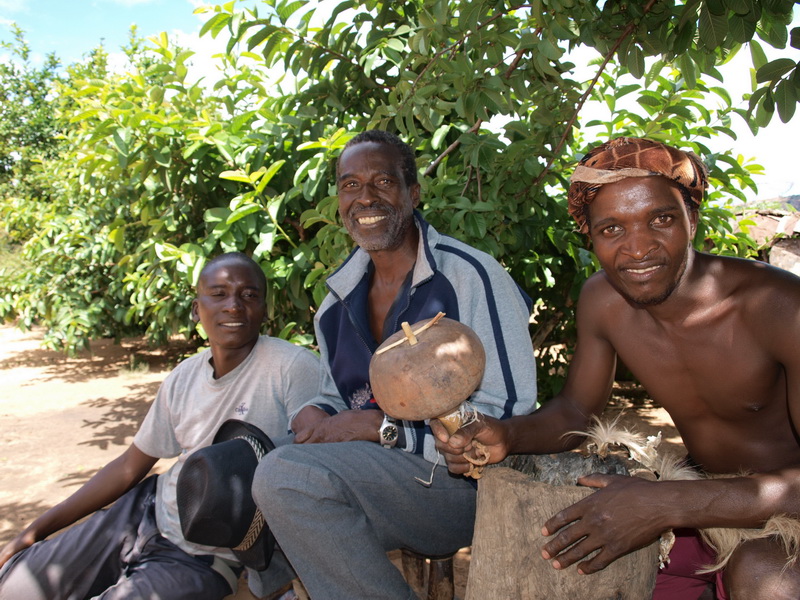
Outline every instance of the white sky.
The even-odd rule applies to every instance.
[[[800,195],[800,153],[797,149],[800,138],[800,105],[793,118],[786,124],[782,123],[776,112],[767,128],[761,129],[755,137],[740,118],[735,118],[732,127],[739,137],[735,142],[726,137],[721,137],[714,142],[721,146],[712,150],[721,151],[730,148],[746,157],[753,158],[765,167],[765,175],[754,178],[759,190],[758,199],[771,199],[779,196]],[[751,92],[750,73],[752,66],[749,49],[742,49],[730,63],[722,66],[720,70],[732,99],[741,98],[742,94]],[[800,51],[789,47],[785,50],[776,50],[763,43],[762,47],[770,58],[784,56],[800,61]],[[800,26],[797,7],[795,9],[794,26]],[[752,193],[748,191],[748,199],[754,199]],[[746,108],[746,104],[742,102],[741,107]]]
[[[199,66],[210,63],[209,57],[220,48],[208,35],[199,40],[196,35],[206,17],[192,14],[195,6],[201,4],[201,0],[78,0],[71,2],[64,0],[0,0],[0,41],[11,41],[10,22],[16,22],[24,31],[36,62],[41,61],[46,53],[55,52],[64,65],[79,60],[90,50],[102,42],[109,54],[120,56],[119,48],[127,43],[129,26],[136,22],[140,37],[147,37],[165,31],[182,46],[195,50],[199,54],[192,62]],[[800,194],[800,162],[797,148],[800,137],[800,110],[789,124],[782,124],[776,114],[769,126],[754,136],[739,118],[733,122],[739,138],[736,142],[721,138],[711,143],[712,150],[719,151],[729,148],[738,154],[754,159],[765,167],[766,175],[756,179],[759,186],[758,199],[767,199],[782,195]],[[732,98],[740,98],[750,87],[750,55],[744,48],[731,63],[720,69]],[[769,57],[785,56],[800,61],[800,51],[792,48],[777,51],[762,43]],[[800,9],[795,7],[794,26],[800,26]],[[8,53],[0,48],[0,61]],[[751,192],[748,199],[756,199]]]

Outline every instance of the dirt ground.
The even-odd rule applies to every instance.
[[[119,345],[108,339],[94,342],[90,351],[73,358],[41,348],[41,331],[22,332],[13,326],[0,326],[0,507],[0,545],[4,545],[27,523],[74,491],[109,461],[121,453],[129,444],[161,381],[188,349],[178,341],[160,350],[149,349],[141,339],[126,339]],[[665,412],[654,406],[637,389],[621,390],[609,407],[609,413],[624,413],[624,422],[649,435],[662,431],[663,447],[680,450],[681,441]],[[456,595],[463,599],[470,558],[469,549],[464,549],[455,558]],[[241,600],[253,598],[243,589],[235,597]],[[158,464],[155,470],[163,471],[169,464]]]

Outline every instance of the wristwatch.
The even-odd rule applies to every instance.
[[[381,426],[379,430],[379,437],[381,445],[385,448],[393,448],[397,442],[399,434],[395,419],[385,415]]]

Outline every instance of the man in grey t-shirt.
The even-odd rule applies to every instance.
[[[183,540],[177,513],[175,482],[185,459],[196,450],[210,445],[222,422],[233,418],[253,424],[273,438],[288,432],[288,415],[317,393],[317,379],[307,375],[318,371],[318,360],[310,351],[258,333],[265,317],[265,277],[258,264],[242,253],[229,253],[211,260],[201,272],[192,309],[193,319],[203,324],[211,348],[184,361],[167,376],[131,445],[67,499],[44,513],[0,551],[0,598],[25,600],[90,597],[102,594],[103,598],[221,599],[235,591],[236,575],[242,570],[230,549],[200,546]],[[179,457],[164,475],[144,479],[159,458]],[[257,591],[262,595],[286,583],[291,571],[281,571],[273,585]],[[89,519],[50,541],[44,538],[89,515]]]

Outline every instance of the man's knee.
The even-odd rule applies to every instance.
[[[297,500],[297,493],[303,494],[309,487],[313,490],[319,486],[313,482],[317,469],[311,468],[313,464],[313,457],[308,456],[307,448],[301,445],[288,445],[278,447],[267,454],[260,462],[255,472],[252,487],[253,498],[266,516],[283,510],[283,506],[290,508]]]
[[[264,511],[264,507],[270,506],[273,502],[275,498],[279,496],[280,489],[284,486],[282,472],[284,462],[279,456],[282,452],[284,448],[280,447],[271,451],[259,462],[254,475],[252,487],[252,493],[257,505]]]
[[[762,539],[744,543],[733,554],[725,570],[724,583],[731,600],[797,600],[800,596],[800,565],[794,563],[788,564],[785,550],[775,539]]]
[[[18,600],[23,598],[33,600],[40,598],[55,598],[56,591],[47,579],[46,574],[32,568],[29,560],[30,554],[26,549],[11,559],[0,572],[0,600]],[[57,564],[53,568],[58,569]]]

